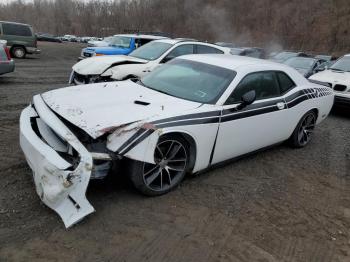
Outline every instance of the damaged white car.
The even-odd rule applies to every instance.
[[[139,78],[154,70],[158,66],[182,55],[197,54],[230,54],[230,49],[208,43],[200,42],[192,40],[176,39],[163,39],[161,40],[156,40],[142,46],[128,55],[108,56],[94,57],[80,61],[73,66],[73,69],[69,79],[69,84],[85,84],[110,81],[113,80],[124,80],[132,78]]]
[[[350,53],[338,59],[330,68],[318,73],[311,76],[310,79],[322,82],[328,83],[332,87],[335,92],[335,105],[337,106],[350,108]]]
[[[43,94],[34,96],[32,104],[22,111],[20,119],[20,144],[33,174],[36,190],[42,201],[60,215],[66,227],[71,226],[95,210],[84,196],[90,179],[101,179],[107,175],[112,165],[127,163],[129,175],[136,188],[146,195],[160,195],[168,192],[177,186],[187,173],[196,173],[219,163],[272,145],[289,139],[294,147],[303,147],[309,143],[315,126],[326,118],[333,104],[334,95],[332,90],[324,86],[311,83],[292,68],[276,63],[252,58],[218,55],[190,55],[175,59],[152,72],[138,81],[130,80],[70,87],[47,92]]]

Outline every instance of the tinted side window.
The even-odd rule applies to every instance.
[[[3,25],[2,23],[3,30],[3,34],[6,35],[27,36],[32,36],[32,33],[29,27],[27,26],[15,24],[10,24],[4,23]]]
[[[194,50],[194,46],[192,45],[182,45],[177,47],[168,54],[168,57],[176,57],[189,54],[193,54]]]
[[[282,72],[276,72],[281,92],[283,94],[285,93],[296,86],[294,82],[291,80],[289,76]]]
[[[274,72],[260,72],[254,73],[248,75],[244,78],[242,80],[235,89],[225,104],[232,104],[241,102],[241,97],[246,93],[250,91],[255,90],[256,94],[256,100],[266,99],[279,96],[280,94],[278,83],[276,78]]]
[[[211,47],[203,45],[196,45],[197,50],[197,54],[223,54],[224,52],[216,48]]]

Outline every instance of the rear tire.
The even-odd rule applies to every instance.
[[[156,164],[152,164],[139,161],[132,161],[130,165],[130,178],[135,187],[142,193],[149,196],[158,196],[167,193],[177,187],[183,179],[189,167],[190,153],[189,146],[186,140],[179,136],[165,136],[160,138],[157,144],[154,154],[154,160]]]
[[[24,47],[14,47],[11,49],[11,53],[13,57],[21,59],[24,59],[26,55],[26,51]]]
[[[312,136],[315,126],[317,118],[316,113],[313,111],[309,111],[302,117],[298,124],[289,140],[289,141],[291,145],[292,146],[296,148],[301,148],[306,146],[311,140]]]

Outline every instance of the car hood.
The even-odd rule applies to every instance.
[[[100,83],[88,85],[69,87],[55,90],[44,93],[42,97],[46,104],[56,113],[71,123],[83,130],[93,138],[96,138],[106,133],[108,130],[140,121],[145,122],[162,118],[168,115],[181,114],[185,111],[199,107],[202,104],[173,97],[150,89],[135,83],[129,80],[125,81],[105,83]]]
[[[149,61],[145,60],[136,58],[129,56],[121,55],[118,55],[114,56],[100,56],[84,59],[74,65],[72,68],[76,73],[83,75],[99,75],[103,73],[105,71],[112,66],[123,63],[146,63]]]
[[[310,77],[310,79],[333,84],[338,84],[349,85],[350,79],[350,72],[341,72],[330,70],[326,70],[321,72],[320,72]]]

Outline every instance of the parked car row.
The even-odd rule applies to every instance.
[[[91,58],[82,60],[73,66],[73,70],[68,83],[80,84],[84,84],[111,81],[112,80],[123,80],[133,78],[140,78],[152,71],[159,66],[179,56],[190,54],[230,54],[230,49],[228,48],[202,42],[177,39],[172,39],[162,38],[164,39],[155,40],[138,48],[125,57],[125,55],[113,56],[95,56]],[[136,41],[131,37],[126,37],[132,44]],[[154,39],[149,36],[143,41]],[[128,47],[120,50],[130,50],[130,46]]]
[[[87,47],[82,50],[81,55],[78,60],[80,60],[91,57],[95,56],[114,55],[127,55],[137,48],[141,46],[154,40],[161,39],[165,39],[165,37],[159,36],[150,35],[128,34],[119,34],[121,35],[116,35],[112,37],[108,40],[108,46],[92,47]]]

